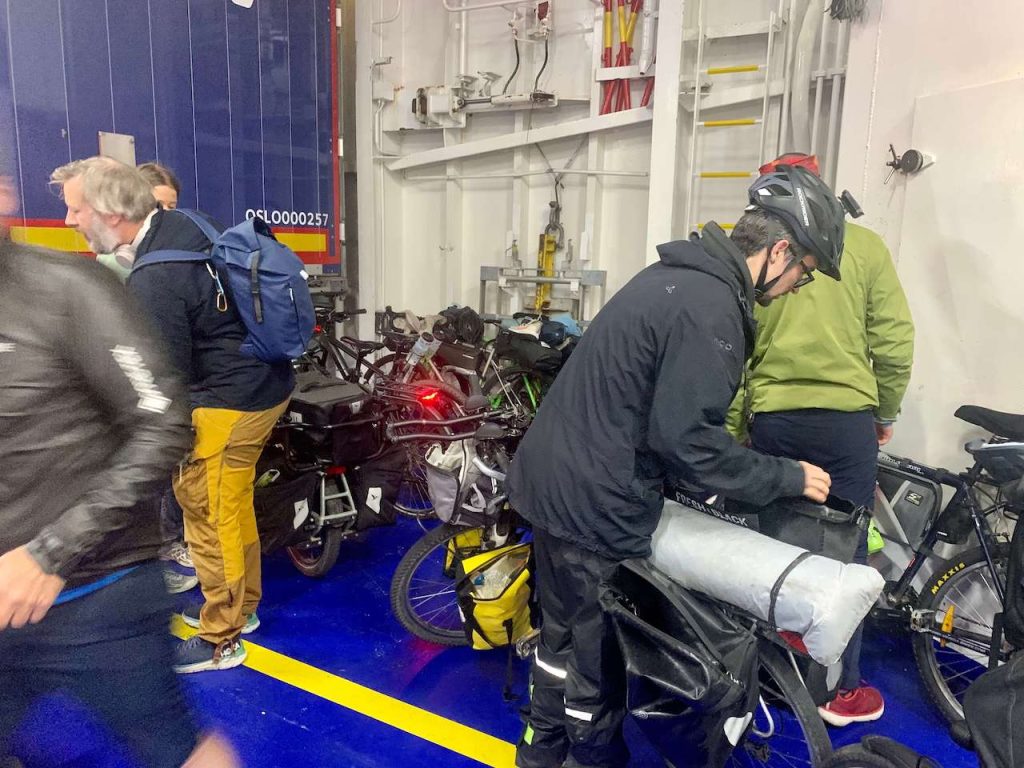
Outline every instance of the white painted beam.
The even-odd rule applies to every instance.
[[[547,127],[523,131],[476,141],[466,142],[460,145],[416,152],[393,161],[387,166],[389,170],[396,171],[451,161],[515,148],[531,144],[604,131],[652,121],[652,111],[647,108],[637,108],[610,114],[570,121]],[[665,84],[673,94],[674,102],[678,101],[677,87],[678,71],[676,77]]]
[[[647,237],[645,251],[645,261],[651,263],[657,259],[655,246],[672,239],[677,206],[676,197],[679,142],[679,86],[682,62],[684,0],[661,0],[659,7],[659,19],[657,35],[658,71],[653,94],[653,118],[651,144]]]
[[[706,29],[706,37],[710,39],[721,39],[766,34],[769,30],[769,22],[765,20],[755,20],[755,21],[721,25],[709,25]],[[698,33],[697,28],[687,28],[684,32],[683,41],[697,41]]]
[[[380,33],[372,24],[373,3],[355,3],[355,56],[356,82],[355,95],[356,103],[366,106],[355,111],[355,132],[357,145],[360,149],[356,158],[358,200],[363,201],[358,219],[358,285],[350,287],[357,290],[357,305],[368,310],[367,314],[360,317],[358,322],[359,338],[373,338],[374,311],[384,308],[380,301],[381,259],[382,244],[378,239],[377,217],[383,214],[376,208],[378,173],[373,156],[374,110],[372,106],[373,74],[371,65],[376,35]]]

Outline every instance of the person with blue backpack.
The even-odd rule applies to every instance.
[[[138,170],[110,158],[94,157],[58,168],[51,177],[60,187],[69,212],[65,223],[82,233],[96,251],[117,253],[133,267],[127,285],[166,343],[170,357],[189,383],[195,439],[191,453],[174,477],[174,494],[184,510],[185,532],[205,600],[203,607],[183,611],[184,623],[199,629],[198,634],[178,646],[175,669],[183,673],[225,669],[242,664],[247,654],[239,636],[258,628],[257,608],[261,595],[260,545],[253,507],[255,465],[274,426],[285,411],[296,380],[289,360],[301,354],[313,330],[313,308],[300,259],[274,239],[267,225],[258,219],[224,230],[202,212],[157,209],[148,183]]]

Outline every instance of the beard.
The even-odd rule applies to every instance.
[[[121,244],[118,235],[108,226],[103,222],[97,218],[92,223],[90,229],[82,232],[90,248],[97,254],[114,252]]]

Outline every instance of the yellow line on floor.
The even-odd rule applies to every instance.
[[[512,768],[514,764],[515,745],[477,730],[296,660],[246,640],[245,644],[248,655],[245,666],[289,685],[474,760],[492,768]],[[172,633],[182,639],[195,633],[176,616],[172,623]]]

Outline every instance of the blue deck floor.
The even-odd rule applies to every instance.
[[[507,658],[503,651],[483,653],[461,648],[443,649],[409,637],[391,615],[387,592],[395,563],[420,531],[415,522],[404,520],[394,528],[369,532],[362,540],[346,542],[336,568],[323,580],[309,580],[296,573],[284,556],[265,561],[265,593],[260,615],[263,624],[251,639],[259,645],[510,743],[516,740],[520,731],[519,703],[504,703],[501,693]],[[247,668],[186,677],[187,690],[205,723],[217,725],[231,737],[250,768],[314,767],[457,768],[482,764]],[[977,766],[975,757],[953,745],[924,696],[907,637],[868,631],[863,660],[864,673],[886,695],[887,713],[879,723],[832,731],[835,746],[858,740],[861,735],[874,732],[890,735],[938,759],[945,768]],[[126,758],[109,754],[111,746],[102,731],[66,702],[55,700],[38,707],[18,738],[35,753],[25,766],[61,765],[67,768],[130,766]],[[655,768],[664,765],[631,726],[628,733],[636,768]],[[519,665],[517,690],[525,691],[525,665]]]

